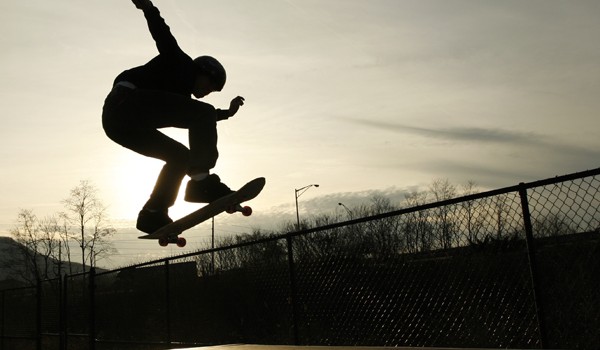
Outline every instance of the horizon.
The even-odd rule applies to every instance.
[[[113,269],[140,264],[210,248],[214,231],[214,242],[218,243],[229,237],[239,237],[259,232],[263,234],[282,234],[287,232],[289,225],[295,225],[296,221],[295,207],[290,210],[288,205],[278,206],[274,207],[272,212],[255,212],[249,217],[244,217],[240,213],[230,214],[222,213],[196,226],[185,231],[183,235],[189,243],[182,249],[171,243],[168,247],[160,247],[155,240],[146,241],[136,238],[145,234],[135,229],[135,220],[107,220],[105,226],[116,229],[115,233],[109,241],[116,250],[116,254],[104,257],[97,263],[98,268]],[[342,222],[360,217],[349,217],[349,213],[372,207],[378,199],[386,199],[393,210],[413,207],[407,204],[407,195],[424,194],[424,203],[436,203],[432,187],[436,181],[446,182],[455,192],[453,198],[460,198],[467,195],[478,194],[510,188],[518,185],[522,182],[496,188],[487,189],[479,187],[476,183],[454,184],[444,179],[435,179],[426,187],[397,188],[392,187],[383,191],[375,190],[356,193],[344,193],[315,196],[305,201],[299,201],[300,220],[310,222],[324,216],[338,219]],[[0,224],[0,237],[14,238],[9,231],[17,227],[16,220],[13,226]],[[562,175],[572,175],[580,171],[570,174],[558,174],[553,177],[541,178],[527,183],[549,180]],[[78,249],[74,249],[73,262],[78,262]],[[583,171],[598,169],[584,169]]]

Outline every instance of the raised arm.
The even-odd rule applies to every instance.
[[[142,10],[147,21],[150,32],[157,46],[159,53],[165,55],[178,54],[182,52],[175,38],[172,34],[169,27],[161,16],[159,11],[150,0],[132,0],[133,3],[138,9]]]
[[[132,1],[136,7],[137,8],[142,10],[153,7],[153,5],[151,1],[149,0],[132,0]]]

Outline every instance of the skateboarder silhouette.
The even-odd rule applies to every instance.
[[[149,199],[139,213],[136,226],[140,231],[151,233],[173,221],[168,214],[168,210],[175,202],[183,179],[187,174],[191,178],[187,185],[184,199],[189,202],[208,203],[233,192],[227,185],[223,184],[218,176],[210,173],[216,164],[218,156],[217,143],[217,122],[234,116],[244,103],[244,98],[240,96],[233,98],[228,109],[216,109],[211,105],[197,100],[213,92],[222,90],[226,80],[226,73],[222,65],[213,57],[201,56],[193,59],[182,50],[158,10],[150,0],[132,0],[133,4],[142,11],[146,19],[150,33],[156,44],[159,54],[144,65],[125,70],[116,77],[111,91],[105,101],[102,115],[103,127],[108,137],[115,142],[142,155],[165,161]],[[189,149],[157,129],[171,127],[188,129],[189,139]]]

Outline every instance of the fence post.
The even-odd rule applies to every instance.
[[[2,314],[0,315],[1,319],[1,325],[0,334],[1,338],[0,345],[0,349],[4,350],[5,346],[5,325],[6,319],[5,315],[6,311],[5,308],[6,304],[5,299],[5,291],[1,291],[2,296],[1,303],[2,310]]]
[[[59,308],[59,350],[66,350],[65,337],[65,319],[66,315],[65,300],[65,292],[66,294],[65,286],[66,274],[64,275],[59,275],[59,302],[58,300]]]
[[[68,300],[69,295],[68,288],[68,281],[69,275],[65,274],[64,277],[64,287],[62,304],[63,320],[64,339],[63,344],[63,348],[60,350],[64,350],[68,349],[69,334],[68,327],[69,320],[68,313]]]
[[[96,333],[95,324],[95,282],[96,268],[92,266],[89,271],[89,350],[95,350],[95,337]]]
[[[1,291],[1,297],[0,304],[1,302],[0,308],[1,306],[0,324],[1,322],[0,329],[0,349],[4,349],[5,326],[5,291]]]
[[[170,301],[171,297],[170,296],[170,263],[168,259],[165,262],[165,308],[166,316],[165,314],[166,319],[167,345],[171,345],[171,322]]]
[[[292,329],[293,345],[300,345],[299,339],[298,326],[298,317],[297,294],[297,288],[296,281],[295,266],[293,252],[292,236],[289,233],[286,237],[287,246],[288,260],[290,283],[290,301],[292,305]]]
[[[533,294],[539,331],[540,340],[542,349],[546,347],[547,343],[544,309],[541,300],[541,293],[539,279],[538,268],[535,249],[532,223],[527,194],[527,189],[524,183],[519,183],[519,194],[521,201],[524,223],[526,243],[530,269],[530,274],[533,287]]]
[[[42,295],[41,281],[39,277],[36,280],[36,349],[41,350],[42,348],[42,341],[41,343],[42,335],[42,320],[41,311],[42,307],[41,306],[42,300],[41,293]]]

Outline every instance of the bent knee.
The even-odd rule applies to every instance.
[[[187,167],[190,160],[190,152],[188,148],[180,144],[176,145],[173,145],[164,150],[164,154],[161,158],[166,162],[175,166],[183,167]]]

